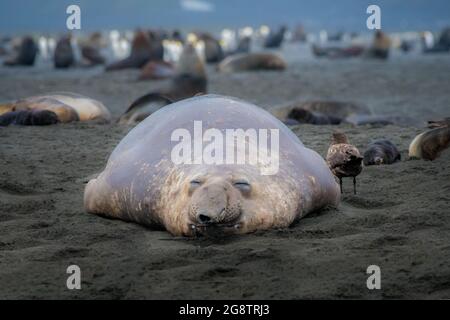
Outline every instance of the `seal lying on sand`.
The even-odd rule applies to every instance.
[[[192,97],[198,94],[203,94],[207,92],[207,79],[204,64],[196,52],[195,48],[190,44],[186,44],[175,69],[176,74],[171,80],[169,86],[149,93],[139,98],[133,102],[119,120],[120,124],[134,124],[141,121],[154,112],[168,104],[184,99]]]
[[[33,126],[41,126],[54,124],[58,123],[58,116],[54,112],[46,110],[23,110],[21,111],[16,111],[8,112],[0,116],[0,126],[16,125]]]
[[[174,235],[194,236],[199,233],[214,236],[226,233],[245,233],[264,229],[285,227],[312,211],[331,205],[337,205],[340,199],[339,188],[331,172],[320,155],[304,146],[298,138],[278,120],[264,110],[246,102],[224,96],[204,95],[174,103],[154,113],[129,132],[112,153],[103,172],[86,186],[84,197],[85,208],[90,213],[131,221],[150,226],[162,226]],[[231,135],[224,147],[221,143],[216,150],[228,150],[211,162],[211,134],[215,136],[215,141],[227,133]],[[266,161],[261,158],[256,159],[255,154],[265,154],[270,145],[272,161]],[[252,132],[260,136],[259,149],[256,140],[248,137]],[[187,149],[179,152],[180,143],[185,144]],[[244,139],[237,139],[239,132],[241,128]],[[246,160],[236,164],[236,157]],[[205,135],[198,132],[205,127]],[[208,144],[203,150],[202,141]],[[262,132],[267,132],[264,140]],[[186,161],[179,161],[181,156]]]
[[[330,116],[312,111],[307,110],[299,108],[295,108],[289,113],[285,122],[285,123],[289,123],[289,120],[295,120],[300,124],[304,123],[318,125],[337,125],[341,123],[343,119],[330,115]]]
[[[32,37],[27,37],[22,38],[20,43],[17,47],[14,54],[10,57],[5,60],[3,64],[7,66],[16,66],[20,65],[25,66],[30,66],[34,65],[35,61],[38,51],[38,47]]]
[[[440,156],[442,152],[450,146],[450,119],[446,118],[445,120],[439,121],[429,121],[429,127],[433,129],[431,129],[418,135],[411,143],[409,147],[409,158],[414,159],[434,160]]]
[[[364,159],[363,161],[365,166],[375,165],[390,164],[394,163],[401,160],[401,155],[397,148],[391,141],[382,139],[384,140],[377,140],[369,144],[368,148],[364,153]]]
[[[218,70],[221,72],[237,72],[244,71],[267,70],[282,70],[286,69],[287,63],[279,56],[274,54],[268,53],[245,53],[241,54],[235,54],[228,57],[221,62],[218,66]]]
[[[295,115],[303,115],[299,110],[304,110],[309,111],[314,115],[321,118],[327,117],[332,124],[335,124],[340,118],[342,122],[346,118],[354,114],[363,115],[370,115],[370,111],[366,106],[357,104],[351,102],[329,101],[314,101],[295,102],[289,103],[286,105],[276,107],[271,110],[271,113],[279,119],[283,121],[290,119],[295,119]],[[302,122],[301,119],[296,121]],[[311,121],[306,123],[312,123]]]
[[[107,108],[100,102],[74,93],[54,93],[46,95],[35,96],[0,105],[0,115],[10,112],[25,110],[46,110],[54,112],[57,116],[59,122],[65,123],[75,121],[88,121],[109,122],[111,119],[111,115]]]
[[[346,58],[357,57],[363,54],[364,50],[364,47],[356,45],[351,46],[343,48],[339,47],[323,47],[313,44],[311,48],[313,53],[316,57],[325,57],[333,59],[340,58]]]

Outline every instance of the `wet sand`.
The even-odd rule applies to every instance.
[[[306,217],[290,228],[230,238],[218,243],[203,239],[182,239],[134,224],[89,215],[83,211],[83,190],[88,177],[103,168],[111,151],[131,128],[114,125],[75,123],[46,127],[0,127],[0,299],[29,298],[200,299],[395,298],[450,298],[450,150],[435,162],[407,161],[407,149],[411,140],[422,129],[415,127],[365,127],[340,126],[362,151],[371,139],[388,138],[398,145],[403,157],[402,162],[390,166],[370,167],[364,169],[358,180],[358,194],[353,196],[351,179],[344,181],[345,194],[340,208],[324,210]],[[222,75],[209,68],[210,92],[231,95],[248,100],[266,108],[296,100],[321,99],[349,100],[365,104],[375,113],[412,116],[419,121],[450,115],[450,56],[396,57],[387,62],[357,60],[341,61],[312,60],[292,61],[286,72],[263,72]],[[117,119],[133,99],[165,82],[134,82],[139,71],[120,71],[106,74],[99,68],[89,70],[51,71],[38,67],[34,69],[7,69],[0,67],[0,101],[52,91],[71,91],[102,100]],[[331,131],[336,127],[303,125],[291,127],[305,145],[325,156]],[[66,268],[72,264],[80,265],[82,273],[82,291],[66,289]],[[381,266],[382,290],[369,291],[366,286],[366,268],[373,264]]]

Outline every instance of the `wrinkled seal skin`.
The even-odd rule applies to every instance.
[[[387,140],[378,140],[373,142],[372,142],[364,153],[364,165],[367,166],[373,165],[392,164],[397,161],[401,160],[401,155],[397,148],[391,141]]]
[[[339,188],[331,172],[321,156],[304,146],[298,138],[281,122],[264,110],[246,102],[223,96],[207,95],[184,100],[167,106],[154,113],[129,132],[112,153],[103,172],[85,186],[84,205],[87,212],[156,227],[161,225],[173,235],[194,236],[198,233],[211,236],[231,233],[238,234],[267,229],[287,227],[296,220],[315,210],[331,205],[337,205],[340,199]],[[186,164],[175,165],[170,158],[172,149],[177,143],[171,141],[171,134],[176,129],[183,128],[189,130],[193,138],[193,121],[203,121],[203,129],[216,128],[222,132],[226,129],[279,129],[279,171],[274,175],[261,175],[260,165],[241,164],[227,165]],[[203,215],[207,215],[214,220],[213,224],[204,223]]]

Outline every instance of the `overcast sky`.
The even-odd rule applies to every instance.
[[[37,31],[64,32],[67,18],[66,9],[69,4],[78,4],[82,9],[82,30],[87,31],[109,29],[132,29],[137,27],[196,28],[207,28],[238,27],[247,25],[256,26],[263,24],[274,26],[285,24],[292,26],[301,23],[309,30],[327,29],[331,30],[364,31],[367,17],[366,9],[369,4],[378,4],[382,11],[382,28],[388,31],[421,30],[425,29],[438,30],[450,24],[450,0],[384,0],[380,1],[360,0],[77,0],[0,0],[0,33],[7,33]]]

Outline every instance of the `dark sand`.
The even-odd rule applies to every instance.
[[[0,298],[37,298],[204,299],[366,298],[450,298],[450,150],[435,162],[407,161],[408,144],[421,128],[389,126],[380,128],[341,126],[361,151],[373,138],[389,138],[399,146],[404,160],[396,165],[365,168],[358,180],[358,195],[353,196],[351,179],[345,181],[345,193],[341,207],[312,214],[289,229],[264,232],[232,238],[216,243],[203,239],[191,240],[175,238],[166,232],[151,230],[135,224],[105,219],[85,213],[82,204],[84,184],[90,176],[103,168],[110,153],[130,128],[117,126],[76,123],[46,127],[16,127],[0,128]],[[292,62],[289,69],[282,73],[267,72],[220,75],[210,69],[210,92],[240,97],[267,108],[288,101],[314,98],[348,100],[366,104],[375,112],[411,116],[421,121],[450,115],[450,55],[439,56],[395,58],[385,63],[372,61],[316,61]],[[104,74],[101,69],[64,71],[38,69],[0,69],[0,101],[52,91],[72,91],[101,100],[110,108],[116,119],[134,98],[163,82],[133,82],[139,71],[127,71]],[[292,127],[305,145],[325,155],[333,126],[304,126]],[[66,289],[66,268],[72,264],[80,265],[82,272],[82,291]],[[382,274],[382,289],[371,291],[366,288],[366,268],[373,264],[380,265]]]

